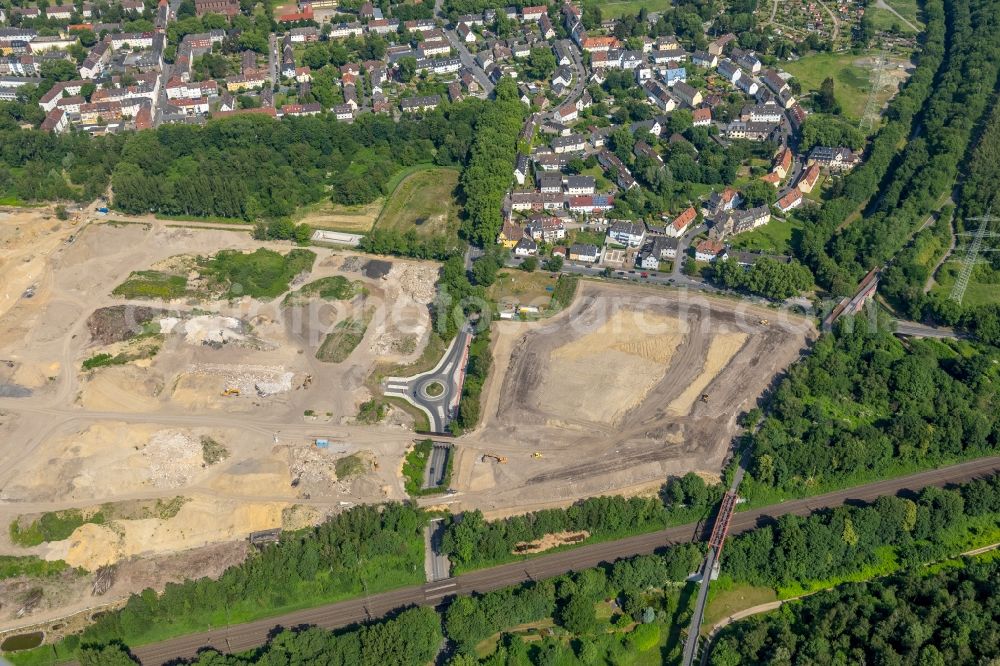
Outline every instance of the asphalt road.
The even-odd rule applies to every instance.
[[[486,592],[530,580],[547,578],[632,556],[651,553],[668,545],[699,540],[704,537],[696,525],[690,524],[609,542],[594,544],[461,575],[452,579],[405,588],[292,613],[277,617],[194,634],[135,648],[133,652],[145,666],[160,665],[176,659],[194,657],[202,648],[211,647],[221,651],[240,652],[263,645],[276,629],[311,625],[332,629],[379,617],[397,608],[414,605],[441,606],[447,598],[454,595]],[[738,513],[733,516],[729,534],[738,534],[755,528],[781,515],[806,515],[815,510],[855,502],[869,502],[883,495],[892,495],[902,491],[962,482],[1000,472],[1000,455],[857,487]]]
[[[440,486],[443,482],[446,471],[448,459],[451,454],[451,446],[448,444],[435,442],[432,448],[431,455],[425,469],[423,484],[424,489]]]
[[[407,378],[394,377],[386,378],[383,382],[383,393],[400,397],[415,405],[427,414],[431,431],[435,433],[447,433],[447,426],[454,417],[454,411],[461,393],[464,377],[467,347],[473,335],[467,324],[459,332],[435,368],[427,372]],[[438,394],[434,394],[436,389],[444,389]]]
[[[912,337],[939,338],[964,339],[970,337],[966,334],[957,332],[953,329],[946,327],[931,326],[910,321],[900,320],[894,320],[897,335]]]
[[[440,551],[445,530],[445,521],[439,518],[431,521],[425,529],[425,569],[428,582],[433,582],[447,580],[450,576],[450,562],[448,557]]]

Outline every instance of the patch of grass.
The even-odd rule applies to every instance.
[[[571,304],[576,292],[577,286],[580,279],[576,276],[563,274],[559,276],[552,294],[552,305],[554,310],[561,310],[566,308]]]
[[[286,295],[283,304],[288,305],[300,305],[309,298],[316,297],[326,300],[349,300],[359,295],[367,294],[367,290],[362,282],[358,280],[352,281],[343,276],[331,276],[318,279],[303,286],[299,289]]]
[[[450,168],[427,168],[412,173],[403,178],[395,188],[375,224],[378,229],[403,233],[412,229],[421,235],[455,235],[458,226],[457,207],[453,194],[458,182],[458,171]]]
[[[187,294],[187,277],[169,274],[160,271],[148,270],[134,272],[120,285],[113,290],[112,294],[129,299],[149,299],[170,300],[182,297]]]
[[[357,422],[368,424],[374,424],[379,422],[385,417],[387,410],[386,404],[376,398],[373,398],[360,405],[357,417]]]
[[[371,230],[384,205],[384,198],[380,198],[370,204],[349,206],[336,204],[328,199],[301,209],[297,222],[306,224],[315,229],[322,229],[352,233],[365,233]]]
[[[428,417],[423,411],[404,399],[397,396],[383,396],[382,400],[388,404],[400,409],[410,415],[413,420],[413,427],[415,432],[420,433],[426,433],[430,431],[430,425]]]
[[[30,547],[53,541],[60,541],[66,539],[79,527],[87,523],[100,524],[105,523],[105,516],[99,511],[86,517],[80,510],[71,509],[57,512],[46,512],[42,516],[26,525],[22,524],[20,519],[12,521],[9,527],[9,532],[12,542],[21,546]]]
[[[604,246],[607,237],[606,234],[594,231],[578,230],[569,230],[565,243],[567,247],[573,244],[589,244],[597,246],[599,248]]]
[[[642,7],[651,12],[662,12],[670,8],[673,4],[668,0],[599,0],[596,4],[600,7],[603,19],[618,18],[625,16],[636,15]]]
[[[335,472],[338,479],[344,479],[363,474],[365,466],[363,460],[356,454],[354,454],[337,460],[335,464]]]
[[[868,54],[843,53],[813,53],[794,61],[783,63],[782,67],[800,81],[804,95],[814,90],[819,90],[824,79],[831,76],[834,81],[834,94],[841,107],[844,115],[854,119],[859,119],[863,113],[869,93],[870,81],[870,70],[853,63]]]
[[[443,385],[438,382],[434,382],[426,387],[427,394],[433,397],[436,397],[440,395],[445,391]]]
[[[714,625],[740,611],[778,600],[776,592],[770,588],[734,582],[729,576],[722,574],[710,587],[708,603],[706,607],[702,629],[703,634],[707,634]]]
[[[209,436],[202,436],[200,441],[202,449],[203,460],[206,465],[210,466],[219,462],[227,458],[230,454],[229,450],[223,445]]]
[[[731,240],[733,249],[749,251],[764,252],[774,254],[792,255],[794,246],[798,243],[804,227],[803,223],[793,216],[784,221],[774,220],[769,223],[752,231],[734,236]]]
[[[536,306],[543,310],[548,307],[556,288],[557,280],[550,273],[543,271],[528,272],[517,270],[504,270],[498,274],[497,278],[488,291],[488,295],[493,302]]]
[[[105,353],[99,353],[83,361],[82,368],[86,371],[101,367],[105,367],[115,365],[121,365],[127,363],[128,359],[124,354],[113,355]]]
[[[323,362],[340,363],[347,359],[363,338],[374,313],[374,308],[367,308],[360,318],[354,317],[343,320],[335,326],[333,331],[326,336],[316,353],[316,358]]]
[[[36,577],[48,577],[57,575],[72,568],[63,560],[47,561],[34,556],[12,556],[0,555],[0,580],[21,576]]]
[[[973,271],[963,296],[962,305],[966,307],[975,307],[1000,303],[1000,271],[996,271],[989,266],[983,264],[977,266]],[[958,276],[961,271],[963,253],[954,253],[941,267],[935,275],[935,283],[931,291],[945,297],[949,295]]]
[[[283,255],[270,249],[260,248],[250,254],[234,250],[224,250],[219,252],[212,258],[199,260],[199,268],[202,274],[214,284],[215,289],[223,293],[227,297],[236,298],[246,295],[256,298],[275,298],[288,290],[290,281],[297,275],[311,270],[316,256],[311,250],[294,249]]]

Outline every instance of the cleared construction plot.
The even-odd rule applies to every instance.
[[[453,234],[458,227],[457,205],[453,196],[458,183],[459,172],[455,169],[443,168],[429,168],[410,174],[404,178],[392,193],[376,223],[376,228],[389,231],[404,232],[414,229],[419,235]]]
[[[121,572],[167,557],[187,558],[188,566],[170,566],[165,576],[121,574],[101,604],[196,572],[218,574],[217,566],[200,566],[197,551],[236,541],[238,555],[249,532],[274,528],[300,529],[352,504],[406,498],[398,471],[412,435],[409,416],[393,407],[377,425],[356,426],[357,408],[374,394],[365,381],[379,361],[407,364],[420,358],[430,332],[429,308],[440,266],[434,263],[372,257],[325,248],[303,251],[283,242],[260,243],[244,232],[174,227],[154,220],[139,225],[59,221],[46,209],[0,216],[0,404],[0,555],[34,556],[88,569],[119,562]],[[26,579],[0,582],[0,629],[57,617],[95,605],[88,588],[68,576],[52,584]],[[328,334],[358,317],[369,322],[342,363],[321,363],[315,354]],[[41,602],[25,617],[14,617],[19,597],[32,585],[45,589]],[[172,280],[184,288],[161,291]],[[128,292],[113,292],[132,278]],[[321,449],[314,442],[321,437],[330,443]]]
[[[484,424],[461,449],[453,487],[466,493],[462,506],[529,509],[562,503],[581,497],[618,491],[637,492],[657,487],[667,475],[693,471],[718,475],[731,449],[739,415],[752,407],[773,378],[795,359],[815,332],[811,322],[765,309],[673,291],[583,282],[575,302],[565,311],[544,323],[499,322],[494,329],[495,372],[484,393]],[[506,455],[507,464],[483,462],[482,453]]]

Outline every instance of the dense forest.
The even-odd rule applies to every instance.
[[[833,333],[820,337],[809,356],[791,367],[770,398],[760,429],[748,437],[752,452],[751,474],[740,491],[751,498],[776,491],[798,495],[819,492],[825,487],[859,483],[906,469],[926,468],[952,460],[994,453],[1000,443],[1000,398],[997,394],[999,353],[992,347],[962,343],[948,344],[934,340],[911,339],[903,343],[892,334],[890,322],[860,317],[841,319]]]
[[[784,515],[774,523],[735,537],[727,543],[722,561],[722,571],[738,582],[780,589],[808,589],[810,582],[836,580],[893,562],[901,566],[915,566],[950,556],[963,547],[966,536],[981,531],[985,534],[995,534],[1000,525],[1000,475],[975,481],[953,489],[926,488],[913,499],[889,496],[881,497],[873,504],[861,507],[844,506],[831,510],[814,512],[807,517]]]
[[[739,664],[913,664],[923,666],[994,663],[1000,651],[1000,559],[987,562],[969,562],[960,568],[949,567],[933,572],[911,571],[882,580],[847,585],[808,597],[775,612],[738,622],[725,630],[712,651],[710,663],[714,666],[735,666]]]
[[[329,197],[336,203],[351,204],[367,203],[384,194],[392,176],[404,167],[425,163],[447,165],[464,164],[483,110],[494,105],[473,99],[428,113],[422,120],[404,119],[397,123],[387,116],[368,113],[353,124],[340,123],[330,116],[276,120],[260,116],[242,116],[211,121],[206,126],[166,125],[152,131],[95,138],[80,134],[55,135],[33,130],[21,130],[11,121],[0,126],[0,196],[11,196],[25,201],[58,199],[93,200],[113,184],[115,206],[126,212],[216,216],[253,220],[291,215],[297,207]]]

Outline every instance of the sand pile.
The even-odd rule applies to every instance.
[[[224,344],[232,342],[241,342],[246,340],[242,322],[237,318],[218,315],[204,315],[191,318],[184,322],[184,331],[185,341],[190,344]]]

